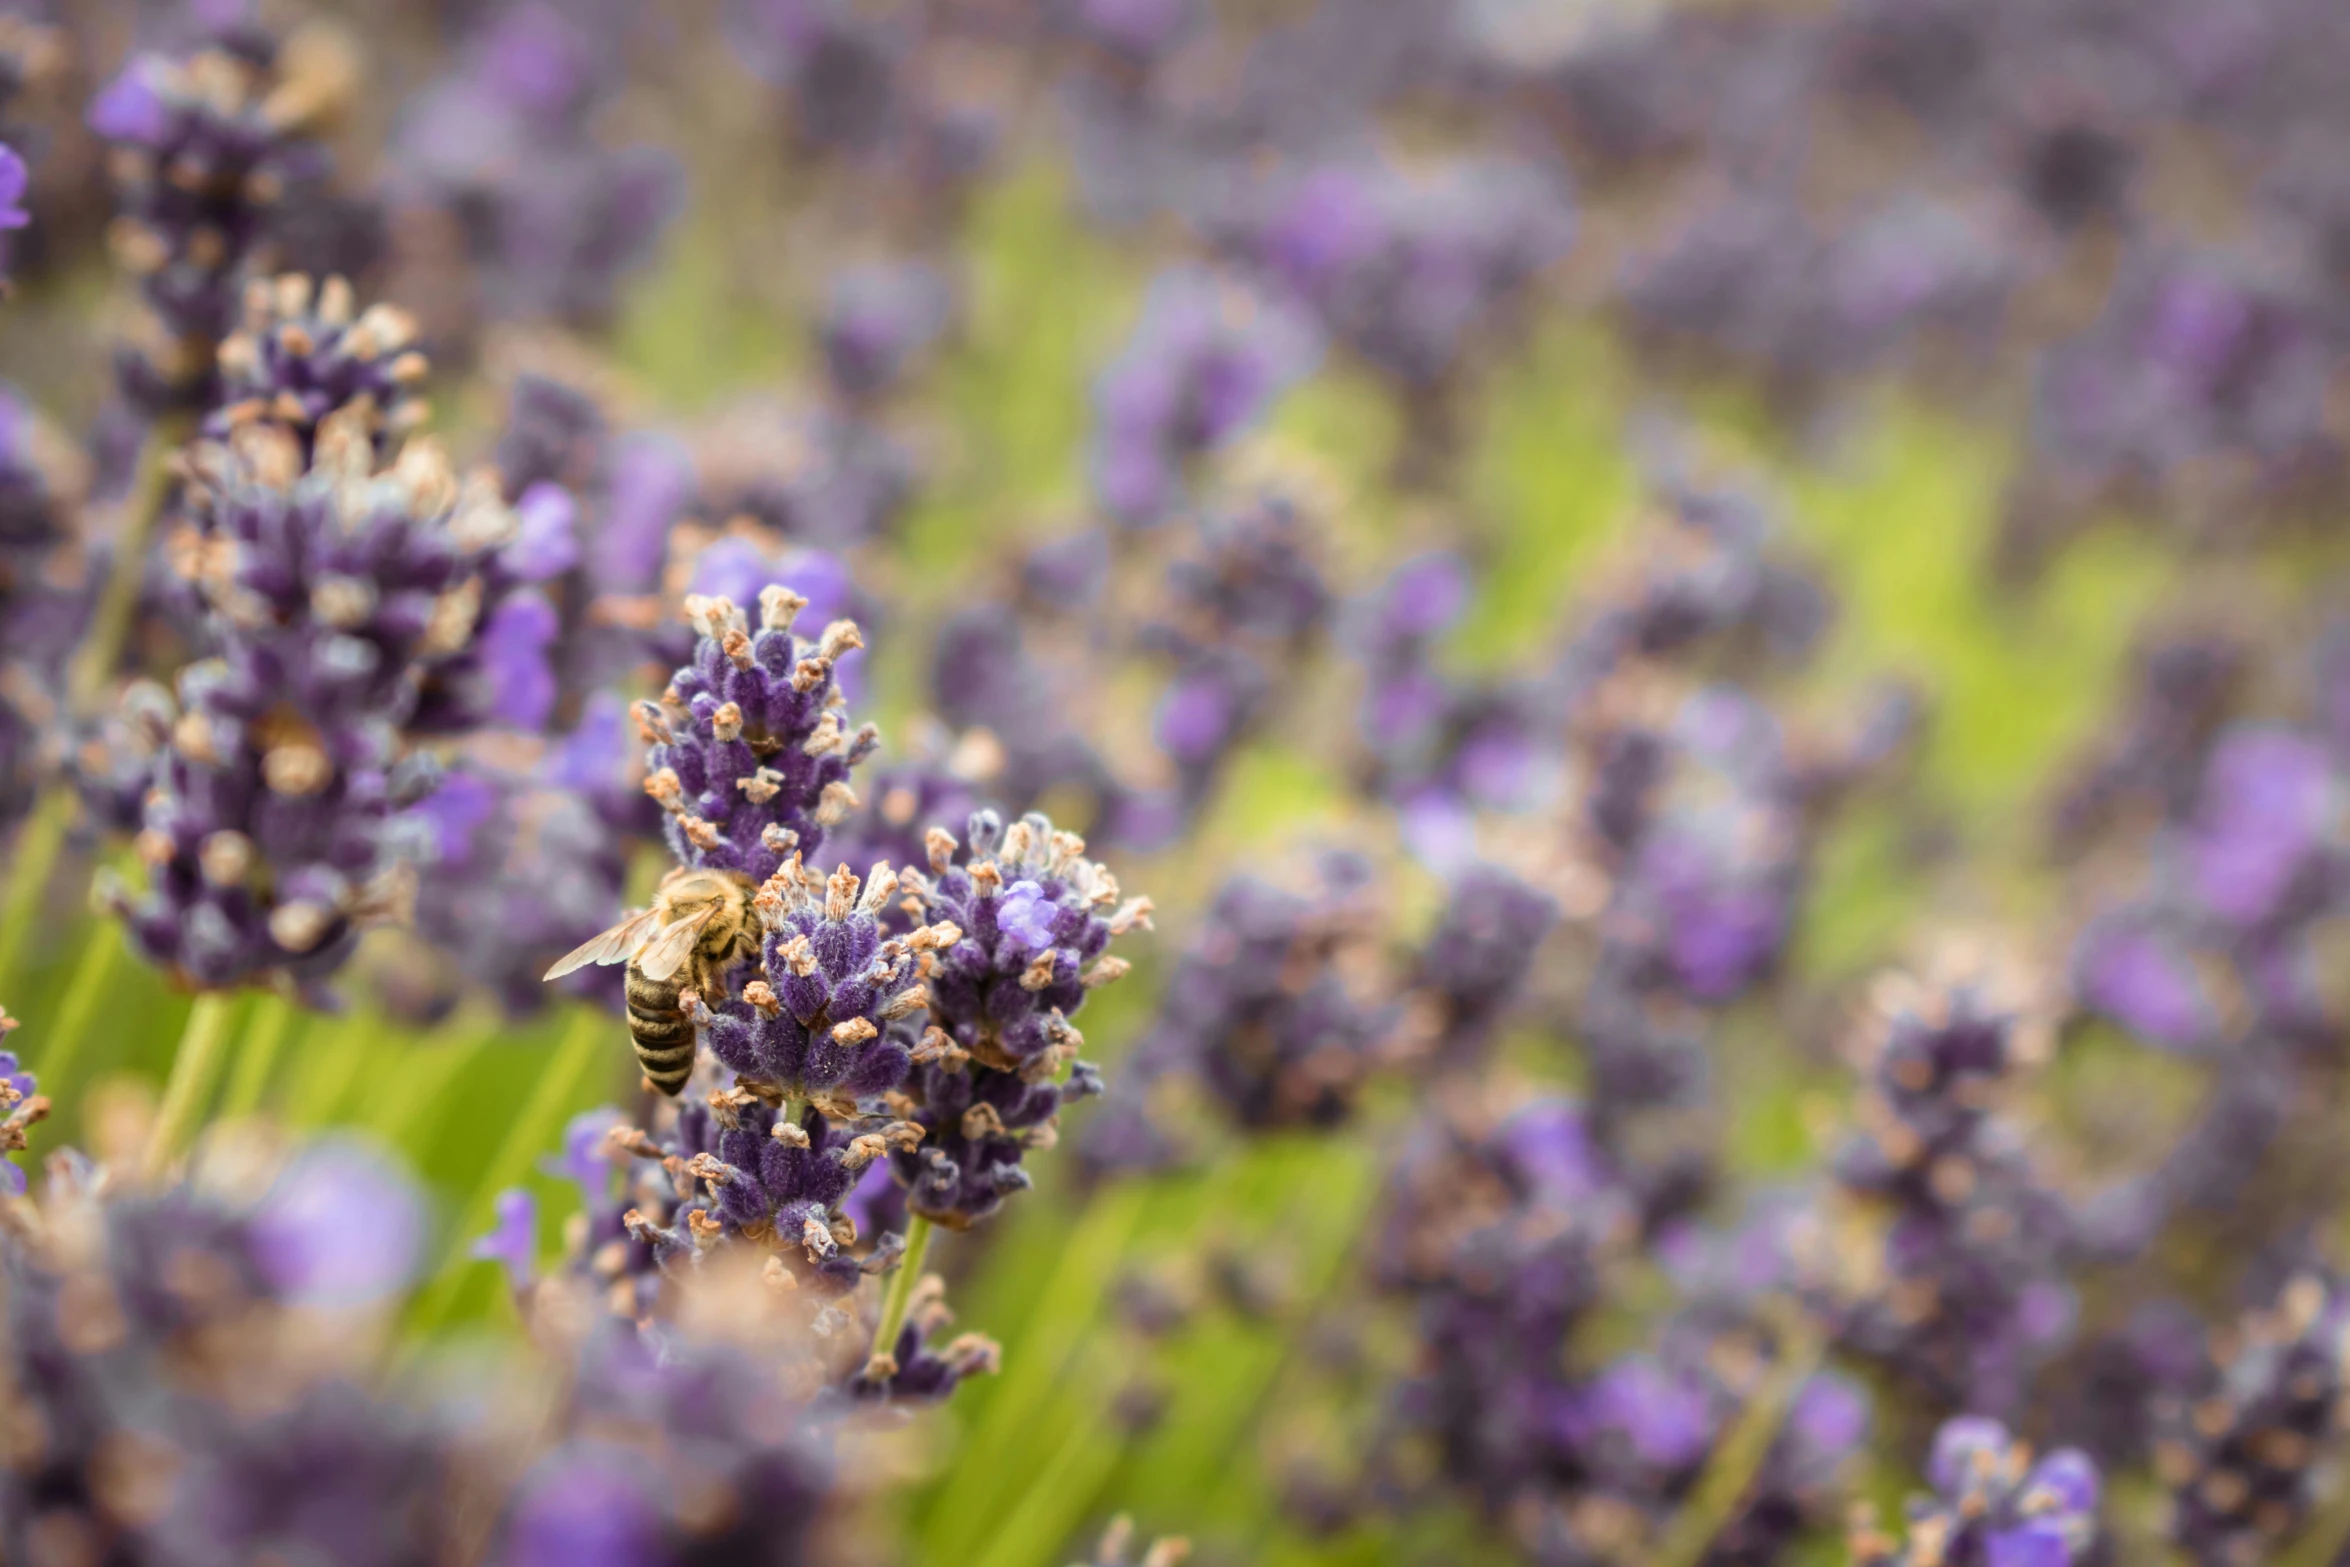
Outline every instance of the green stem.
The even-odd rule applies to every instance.
[[[897,1271],[893,1274],[873,1343],[872,1357],[868,1363],[868,1375],[876,1375],[875,1366],[886,1357],[894,1368],[894,1348],[906,1318],[914,1288],[922,1270],[933,1227],[930,1221],[918,1214],[910,1217],[906,1235],[906,1247]]]
[[[1787,1303],[1771,1313],[1783,1347],[1778,1364],[1749,1403],[1741,1410],[1711,1454],[1685,1506],[1673,1521],[1651,1561],[1654,1567],[1695,1567],[1718,1536],[1733,1521],[1803,1385],[1820,1366],[1826,1344],[1796,1306]]]
[[[411,1332],[421,1337],[439,1327],[454,1307],[474,1273],[466,1267],[474,1239],[491,1224],[496,1196],[525,1179],[536,1156],[555,1147],[566,1115],[573,1108],[581,1084],[614,1043],[614,1021],[599,1011],[581,1006],[531,1096],[509,1126],[508,1133],[469,1198],[456,1231],[430,1286],[419,1300],[410,1321]]]
[[[124,939],[119,926],[109,919],[95,922],[49,1028],[45,1030],[46,1046],[37,1068],[42,1089],[55,1101],[63,1092],[71,1070],[89,1040],[93,1016],[107,988],[107,980],[116,959],[123,951]]]
[[[159,1179],[179,1156],[193,1134],[226,1060],[231,999],[227,991],[207,991],[198,993],[184,1028],[148,1145],[146,1167],[149,1179]]]
[[[258,1109],[270,1082],[278,1058],[295,1025],[297,1014],[294,1004],[281,995],[269,994],[260,999],[251,1032],[240,1052],[222,1103],[220,1114],[223,1120],[246,1117]]]
[[[12,999],[21,959],[33,928],[39,923],[40,906],[61,853],[73,807],[71,792],[61,786],[46,791],[20,830],[13,847],[4,901],[0,901],[0,1004]]]
[[[185,416],[173,415],[159,419],[147,432],[132,490],[125,499],[109,572],[93,611],[89,630],[71,665],[68,678],[68,699],[74,712],[86,715],[100,698],[119,663],[144,580],[151,536],[170,489],[170,457],[184,442],[188,434]]]

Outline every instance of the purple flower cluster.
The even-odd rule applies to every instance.
[[[137,278],[154,321],[150,331],[124,349],[118,367],[125,393],[145,410],[217,404],[214,350],[234,329],[246,269],[265,257],[275,215],[292,192],[324,175],[323,151],[302,134],[311,123],[335,108],[347,87],[327,59],[304,59],[302,71],[278,71],[274,44],[250,29],[237,29],[182,59],[140,53],[90,104],[89,127],[110,144],[120,215],[110,234],[123,268]]]
[[[910,870],[903,878],[930,930],[951,925],[958,938],[937,952],[927,984],[930,1025],[917,1052],[902,1112],[926,1132],[921,1148],[894,1155],[913,1213],[957,1230],[994,1214],[1007,1196],[1031,1184],[1021,1162],[1029,1147],[1052,1145],[1062,1104],[1101,1091],[1098,1073],[1076,1056],[1084,1041],[1071,1022],[1092,991],[1125,975],[1131,964],[1106,950],[1114,938],[1150,921],[1149,898],[1123,899],[1110,871],[1084,855],[1084,841],[1034,812],[1006,826],[992,811],[974,814],[963,845],[942,830],[931,833],[928,874]]]
[[[1264,415],[1282,391],[1312,370],[1320,350],[1316,332],[1298,313],[1238,279],[1198,268],[1177,268],[1154,280],[1126,346],[1096,382],[1092,466],[1095,491],[1104,509],[1126,526],[1149,526],[1162,521],[1184,504],[1192,462],[1230,443]]]
[[[1412,988],[1435,1007],[1433,1051],[1450,1065],[1477,1061],[1518,1000],[1545,940],[1560,917],[1557,903],[1550,895],[1496,866],[1479,864],[1454,879],[1438,923],[1418,952]]]
[[[1855,1527],[1850,1544],[1853,1567],[1958,1567],[1963,1564],[2069,1567],[2087,1560],[2096,1537],[2100,1479],[2096,1465],[2076,1448],[2060,1448],[2034,1461],[2031,1449],[1995,1420],[1971,1416],[1948,1420],[1936,1434],[1926,1474],[1935,1494],[1913,1500],[1908,1511],[1906,1544],[1887,1535],[1868,1520]]]
[[[12,821],[28,807],[38,787],[56,769],[63,730],[57,721],[66,666],[87,621],[90,585],[72,557],[74,506],[81,484],[75,468],[48,427],[15,389],[0,383],[0,820]]]
[[[1203,514],[1194,547],[1167,568],[1167,617],[1143,629],[1142,645],[1172,662],[1172,676],[1155,714],[1154,737],[1177,771],[1177,804],[1188,814],[1206,803],[1234,750],[1258,727],[1331,615],[1332,599],[1316,559],[1318,541],[1298,501],[1274,488]]]
[[[450,767],[431,794],[402,814],[403,851],[416,867],[414,928],[435,950],[425,988],[406,1010],[434,1015],[455,1003],[458,982],[492,994],[510,1015],[525,1015],[543,1006],[547,993],[541,977],[550,963],[612,923],[620,906],[625,862],[620,841],[588,795],[564,782],[543,764],[535,776],[464,757]],[[580,982],[607,1005],[619,1005],[618,975],[599,973]]]
[[[487,478],[461,483],[432,443],[414,440],[379,464],[366,403],[323,418],[308,460],[295,433],[263,419],[241,423],[222,441],[196,445],[184,461],[188,519],[171,542],[170,559],[199,602],[218,653],[182,670],[167,744],[157,754],[137,844],[150,878],[145,892],[111,894],[141,952],[196,985],[220,989],[280,970],[305,986],[325,979],[348,955],[363,922],[401,912],[410,879],[387,831],[394,812],[430,791],[435,769],[411,738],[474,726],[515,671],[493,661],[494,633],[524,587],[511,553],[519,527]]]
[[[1463,680],[1441,667],[1441,639],[1467,609],[1471,586],[1464,561],[1447,552],[1407,559],[1355,611],[1352,643],[1366,675],[1358,726],[1367,789],[1395,806],[1408,848],[1438,871],[1460,869],[1474,858],[1477,813],[1525,811],[1538,804],[1553,781],[1555,747],[1540,735],[1537,714],[1542,700],[1532,681]]]
[[[844,864],[829,878],[821,878],[794,859],[761,887],[754,903],[762,928],[762,980],[746,983],[740,1000],[727,1000],[698,1021],[710,1052],[744,1084],[796,1099],[845,1097],[851,1102],[886,1092],[904,1080],[918,1038],[916,1017],[930,1003],[924,977],[950,959],[961,933],[951,925],[922,925],[903,938],[888,934],[880,917],[898,891],[899,879],[887,864],[876,865],[868,885]]]
[[[1829,1254],[1815,1263],[1830,1275],[1828,1313],[1851,1351],[1908,1379],[1937,1401],[2005,1413],[2021,1404],[2030,1374],[2070,1338],[2076,1314],[2075,1295],[2060,1271],[2072,1241],[2070,1217],[2059,1197],[2035,1174],[2018,1127],[1995,1112],[2002,1089],[2029,1057],[2027,1025],[1994,1010],[1979,992],[1964,986],[1910,995],[1889,993],[1856,1114],[1860,1130],[1837,1159],[1835,1181],[1863,1222],[1853,1236],[1821,1239]]]
[[[509,0],[490,9],[456,65],[407,104],[392,140],[397,160],[392,199],[412,223],[420,210],[441,212],[456,227],[472,270],[472,310],[499,318],[594,320],[609,313],[619,279],[651,256],[664,230],[683,205],[684,175],[671,153],[653,146],[608,147],[596,127],[623,75],[626,19],[541,0]]]
[[[430,371],[426,357],[412,346],[418,331],[411,317],[383,302],[358,313],[352,288],[344,278],[332,277],[320,285],[306,275],[294,273],[246,285],[241,322],[219,345],[217,403],[203,425],[206,437],[223,439],[240,424],[259,418],[312,443],[321,421],[334,412],[369,425],[379,444],[405,437],[423,423],[428,412],[415,390]]]
[[[1757,1396],[1784,1347],[1753,1306],[1774,1279],[1742,1279],[1734,1292],[1698,1288],[1647,1348],[1584,1371],[1571,1350],[1637,1237],[1638,1207],[1572,1103],[1539,1100],[1500,1112],[1463,1103],[1416,1126],[1395,1167],[1382,1233],[1382,1282],[1413,1301],[1420,1354],[1417,1371],[1396,1389],[1388,1440],[1398,1474],[1429,1467],[1483,1503],[1531,1561],[1562,1564],[1639,1561],[1654,1548],[1742,1407]],[[1722,1564],[1767,1562],[1827,1512],[1839,1470],[1866,1433],[1867,1404],[1852,1386],[1833,1376],[1813,1376],[1792,1390],[1785,1421],[1705,1559]]]
[[[754,635],[741,611],[726,598],[689,599],[688,616],[700,634],[691,663],[677,672],[659,704],[639,703],[635,713],[649,750],[646,790],[668,815],[665,829],[672,852],[683,866],[734,872],[760,883],[773,875],[794,852],[811,855],[858,801],[848,782],[850,769],[878,745],[877,732],[869,725],[850,732],[842,721],[836,665],[843,654],[863,643],[853,622],[835,621],[813,643],[793,636],[792,626],[806,599],[772,583],[759,591],[760,629]]]
[[[1166,985],[1157,1019],[1137,1052],[1154,1071],[1182,1069],[1197,1075],[1221,1113],[1251,1131],[1288,1126],[1332,1127],[1349,1119],[1381,1049],[1397,1025],[1396,1008],[1367,993],[1366,959],[1375,959],[1376,912],[1368,864],[1357,856],[1333,854],[1300,886],[1241,875],[1221,886]]]
[[[2264,1560],[2291,1536],[2312,1505],[2312,1472],[2339,1440],[2346,1354],[2350,1354],[2350,1316],[2337,1283],[2316,1273],[2300,1273],[2285,1284],[2273,1308],[2255,1311],[2212,1339],[2213,1361],[2188,1383],[2157,1402],[2153,1455],[2156,1473],[2171,1490],[2170,1536],[2196,1562],[2223,1563]]]

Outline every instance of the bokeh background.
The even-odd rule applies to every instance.
[[[1416,1118],[1453,1091],[1594,1091],[1588,1003],[1615,884],[1578,842],[1600,774],[1581,739],[1599,708],[1667,697],[1574,686],[1572,658],[1677,565],[1705,508],[1734,508],[1794,606],[1764,629],[1657,652],[1657,692],[1733,691],[1815,772],[1850,766],[1782,825],[1750,960],[1673,1002],[1703,1065],[1652,1109],[1703,1170],[1697,1214],[1814,1178],[1851,1131],[1853,1019],[1880,971],[1966,948],[2013,966],[2057,1043],[2009,1105],[2056,1185],[2087,1195],[2155,1167],[2282,1024],[2225,941],[2179,967],[2229,1021],[2202,1040],[2098,991],[2078,946],[2210,812],[2202,765],[2227,720],[2327,724],[2350,675],[2319,660],[2341,575],[2350,19],[2320,0],[1896,0],[1651,6],[1616,0],[919,0],[445,4],[263,7],[348,93],[327,137],[336,199],[285,256],[412,310],[433,363],[431,426],[461,458],[490,459],[547,384],[592,410],[569,483],[596,575],[603,519],[649,504],[616,483],[629,442],[679,463],[665,562],[678,570],[677,517],[851,583],[868,631],[857,700],[897,765],[994,729],[1018,768],[1060,735],[1087,754],[1021,782],[1160,910],[1083,1025],[1112,1097],[1074,1111],[1021,1201],[935,1250],[962,1322],[1002,1342],[1003,1371],[871,1447],[866,1526],[885,1554],[926,1567],[1059,1567],[1120,1511],[1217,1563],[1437,1563],[1520,1549],[1465,1485],[1391,1485],[1390,1390],[1426,1353],[1379,1260],[1402,1243],[1381,1196]],[[557,1224],[576,1194],[536,1166],[573,1113],[638,1091],[610,1013],[497,989],[418,937],[384,932],[338,983],[341,1012],[246,994],[215,1113],[359,1130],[399,1151],[434,1193],[439,1259],[410,1311],[420,1337],[518,1332],[499,1270],[466,1254],[504,1187],[529,1184]],[[1363,983],[1391,996],[1465,866],[1491,862],[1546,890],[1565,912],[1482,1059],[1450,1080],[1367,1046],[1326,1126],[1254,1126],[1135,1059],[1219,885],[1241,872],[1283,878],[1336,849],[1362,854],[1378,886]],[[0,6],[21,79],[4,112],[35,179],[0,342],[52,476],[101,502],[125,471],[100,437],[131,296],[107,247],[106,161],[81,109],[136,47],[171,47],[205,6]],[[0,932],[6,1003],[59,1114],[41,1141],[105,1144],[107,1116],[162,1083],[191,1001],[86,911],[90,876],[129,854],[52,800],[20,817]],[[2313,976],[2274,1134],[2299,1139],[2264,1206],[2163,1231],[2159,1285],[2222,1319],[2281,1252],[2344,1239],[2332,880],[2284,943]],[[1291,511],[1328,602],[1278,647],[1170,633],[1170,569],[1269,496]],[[1452,589],[1415,650],[1459,730],[1430,752],[1380,749],[1381,640]],[[1848,1489],[1897,1509],[1940,1406],[1886,1382]],[[1640,1344],[1675,1289],[1659,1261],[1637,1257],[1576,1334],[1586,1364]],[[1219,641],[1253,661],[1247,714],[1193,745],[1181,702]],[[2114,1561],[2160,1560],[2158,1482],[2110,1476]],[[2089,1278],[2078,1345],[2116,1325],[2146,1274]],[[1147,1101],[1168,1144],[1131,1160],[1090,1122]],[[1018,680],[951,638],[976,607],[1010,628]],[[1842,1561],[1833,1515],[1774,1561]],[[1721,588],[1692,567],[1689,615],[1710,632]],[[2018,1420],[2048,1438],[2069,1394],[2045,1392]],[[851,362],[866,331],[903,359],[872,376]],[[1006,761],[981,747],[966,775],[1000,798]],[[584,694],[566,681],[542,730],[577,724]],[[641,898],[663,861],[638,849],[626,883]],[[2339,848],[2332,793],[2313,848]]]

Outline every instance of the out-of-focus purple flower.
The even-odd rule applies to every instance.
[[[90,127],[119,151],[111,165],[119,211],[113,241],[132,260],[156,326],[149,342],[122,350],[117,367],[125,394],[141,408],[204,407],[214,402],[214,350],[233,328],[246,266],[268,239],[281,205],[316,184],[325,167],[323,151],[303,138],[304,125],[336,108],[340,89],[329,80],[285,79],[263,34],[258,52],[208,45],[181,59],[138,54],[90,105]]]
[[[1932,1567],[1942,1562],[1980,1561],[1987,1567],[2068,1567],[2086,1559],[2096,1537],[2100,1479],[2095,1463],[2077,1449],[2060,1447],[2031,1464],[2028,1447],[2015,1441],[1997,1420],[1969,1416],[1946,1421],[1936,1435],[1927,1473],[1936,1495],[1912,1502],[1906,1545],[1883,1532],[1867,1517],[1855,1525],[1850,1542],[1853,1567]]]
[[[2255,1559],[2288,1536],[2312,1506],[2312,1474],[2340,1441],[2340,1424],[2329,1416],[2350,1380],[2345,1370],[2345,1330],[2350,1317],[2339,1283],[2316,1272],[2301,1272],[2288,1281],[2273,1308],[2248,1314],[2235,1333],[2213,1339],[2213,1359],[2196,1378],[2157,1402],[2154,1450],[2157,1472],[2172,1489],[2171,1538],[2195,1560]]]
[[[853,401],[879,398],[891,391],[943,330],[952,316],[953,294],[946,278],[934,267],[920,262],[869,263],[844,270],[834,278],[818,332],[828,375],[836,393]]]
[[[503,1567],[634,1567],[661,1559],[659,1505],[648,1495],[639,1455],[629,1449],[582,1442],[531,1474],[516,1500]]]
[[[1292,886],[1253,876],[1236,876],[1221,886],[1162,995],[1158,1017],[1136,1056],[1146,1077],[1184,1071],[1204,1083],[1220,1110],[1247,1129],[1338,1125],[1351,1116],[1380,1046],[1397,1024],[1396,1010],[1350,974],[1348,960],[1366,949],[1375,916],[1367,865],[1355,856],[1331,854],[1304,885]]]
[[[496,316],[593,320],[610,312],[620,278],[649,258],[684,203],[684,170],[666,149],[643,145],[608,147],[592,122],[624,76],[625,28],[575,20],[550,3],[501,6],[472,38],[448,72],[409,101],[393,134],[397,201],[443,208],[458,216],[479,275],[483,305]]]
[[[30,183],[29,171],[21,155],[13,148],[0,142],[0,230],[11,230],[26,227],[32,220],[23,205]]]
[[[514,504],[519,529],[503,555],[508,569],[521,581],[542,582],[568,572],[580,559],[580,543],[576,532],[577,504],[567,488],[548,480],[536,481],[523,491]]]
[[[1112,515],[1131,526],[1156,524],[1180,504],[1187,494],[1185,467],[1192,459],[1225,445],[1264,415],[1281,392],[1311,370],[1320,350],[1311,328],[1289,309],[1233,277],[1185,266],[1155,279],[1129,341],[1096,383],[1092,468],[1097,496]]]
[[[2314,855],[2332,837],[2340,813],[2339,788],[2324,748],[2302,735],[2279,729],[2245,728],[2223,737],[2205,771],[2200,806],[2186,846],[2196,894],[2213,913],[2239,927],[2257,926],[2278,914]]]
[[[562,627],[553,603],[534,589],[510,594],[487,619],[476,644],[487,689],[486,716],[497,724],[525,732],[543,729],[553,712],[558,694],[557,679],[549,656]]]
[[[249,1244],[259,1271],[282,1297],[297,1304],[339,1308],[370,1305],[391,1299],[412,1279],[426,1235],[423,1196],[408,1175],[377,1150],[348,1140],[314,1143],[284,1169],[249,1221]]]
[[[602,1106],[575,1115],[565,1126],[561,1154],[540,1160],[540,1170],[551,1176],[572,1181],[586,1191],[602,1188],[613,1171],[606,1149],[612,1129],[622,1124],[625,1117],[612,1106]]]
[[[2197,967],[2192,948],[2155,923],[2119,916],[2098,921],[2082,934],[2073,958],[2075,983],[2084,1002],[2160,1048],[2189,1054],[2209,1049],[2218,1042],[2221,1021],[2211,991]]]
[[[537,1270],[537,1204],[531,1193],[521,1188],[512,1188],[499,1193],[493,1202],[495,1219],[491,1230],[473,1240],[470,1254],[479,1259],[496,1261],[506,1269],[511,1285],[519,1291],[535,1278]]]
[[[1376,366],[1411,387],[1432,387],[1446,376],[1478,332],[1485,330],[1533,278],[1565,253],[1573,231],[1570,206],[1551,176],[1529,164],[1501,159],[1463,159],[1414,173],[1384,163],[1309,169],[1266,198],[1255,245],[1265,264],[1314,308],[1332,332]]]

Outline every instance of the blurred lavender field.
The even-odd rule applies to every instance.
[[[700,1567],[1224,1567],[1521,1562],[1537,1567],[2335,1567],[2350,1561],[2350,554],[2350,10],[2325,0],[738,0],[0,0],[0,1165],[0,1562],[36,1567]]]

